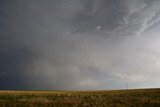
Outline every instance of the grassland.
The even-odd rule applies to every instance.
[[[160,89],[138,89],[136,90],[122,90],[102,91],[0,91],[0,107],[160,107]]]

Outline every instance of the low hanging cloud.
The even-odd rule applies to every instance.
[[[0,89],[79,89],[77,90],[86,89],[111,89],[124,88],[124,84],[127,80],[129,87],[133,88],[142,87],[158,87],[156,83],[159,79],[158,75],[160,74],[159,70],[160,62],[159,56],[160,52],[158,49],[160,38],[158,35],[158,27],[160,19],[160,10],[159,1],[137,0],[133,1],[123,0],[125,1],[102,0],[50,0],[46,1],[42,0],[37,1],[29,0],[16,0],[12,1],[0,1],[0,26],[1,30],[0,35]]]

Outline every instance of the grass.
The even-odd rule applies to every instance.
[[[137,89],[135,90],[122,90],[102,91],[0,91],[0,107],[160,107],[160,89]]]

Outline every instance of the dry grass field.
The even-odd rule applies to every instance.
[[[160,107],[160,89],[136,89],[134,90],[126,90],[98,91],[0,91],[0,107]]]

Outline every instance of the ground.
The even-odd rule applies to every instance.
[[[0,91],[0,107],[160,107],[160,89],[138,89],[130,90],[132,89],[128,90],[114,90],[94,91]]]

